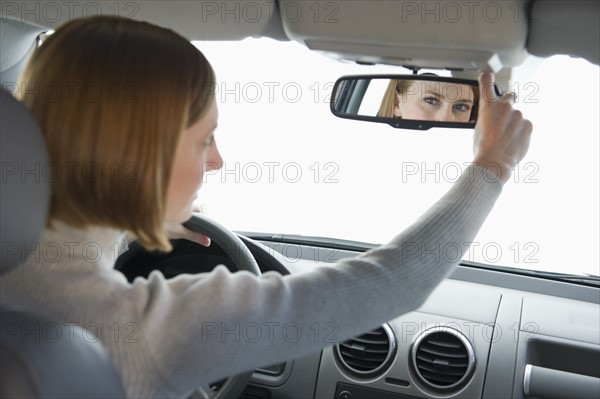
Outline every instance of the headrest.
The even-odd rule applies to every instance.
[[[24,312],[9,311],[5,309],[0,311],[0,318],[2,325],[2,344],[0,348],[0,358],[3,366],[0,370],[0,397],[25,398],[75,398],[79,399],[106,398],[121,398],[125,397],[119,377],[110,358],[101,343],[93,337],[89,337],[84,329],[72,323],[60,322]]]
[[[35,244],[45,225],[50,199],[50,183],[47,177],[48,161],[46,146],[40,130],[32,115],[23,104],[18,101],[6,90],[2,89],[0,103],[0,149],[1,183],[0,197],[1,215],[0,220],[1,228],[0,232],[1,246],[0,272],[4,272],[24,261],[27,255],[36,249]]]

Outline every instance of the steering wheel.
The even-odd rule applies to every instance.
[[[229,270],[247,270],[257,275],[261,275],[259,267],[251,252],[238,236],[216,222],[202,215],[196,214],[184,224],[186,228],[210,237],[212,242],[222,249],[233,264],[233,267],[229,266]],[[189,263],[191,253],[207,250],[200,245],[187,241],[182,245],[174,246],[174,250],[167,254],[150,253],[146,251],[138,244],[132,243],[129,249],[116,260],[115,268],[125,274],[130,281],[140,274],[140,265],[145,272],[178,263]],[[221,399],[239,397],[250,379],[252,372],[248,372],[213,383],[203,385],[199,387],[191,394],[190,399]]]

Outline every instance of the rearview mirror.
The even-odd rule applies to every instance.
[[[425,130],[435,127],[458,128],[471,128],[475,126],[480,95],[477,81],[430,75],[364,75],[362,76],[348,76],[338,79],[332,92],[330,107],[333,114],[342,118],[385,123],[397,128]]]

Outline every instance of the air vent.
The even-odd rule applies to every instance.
[[[384,373],[392,362],[396,352],[396,340],[390,325],[384,324],[382,327],[336,345],[334,353],[339,364],[346,370],[356,376],[365,378],[380,375]]]
[[[459,389],[466,383],[471,376],[475,365],[475,358],[472,346],[466,337],[456,330],[445,327],[435,327],[424,332],[416,340],[412,349],[412,365],[419,381],[429,388],[446,391]]]

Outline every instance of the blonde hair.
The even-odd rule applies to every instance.
[[[399,80],[391,79],[385,92],[379,110],[377,114],[378,117],[383,117],[394,118],[394,108],[398,105],[397,92],[397,85],[403,81]]]
[[[389,84],[384,94],[380,108],[377,114],[378,117],[383,117],[394,118],[394,108],[399,105],[399,101],[397,95],[401,95],[405,93],[408,88],[416,82],[408,80],[391,79]]]
[[[167,190],[171,176],[176,148],[182,131],[200,119],[214,100],[215,79],[213,70],[204,56],[190,42],[174,32],[148,23],[117,17],[104,16],[70,21],[60,27],[36,50],[21,77],[16,95],[29,108],[40,125],[48,147],[50,163],[48,168],[52,194],[48,224],[60,220],[82,229],[90,224],[132,231],[146,249],[169,251],[171,246],[164,229]]]

